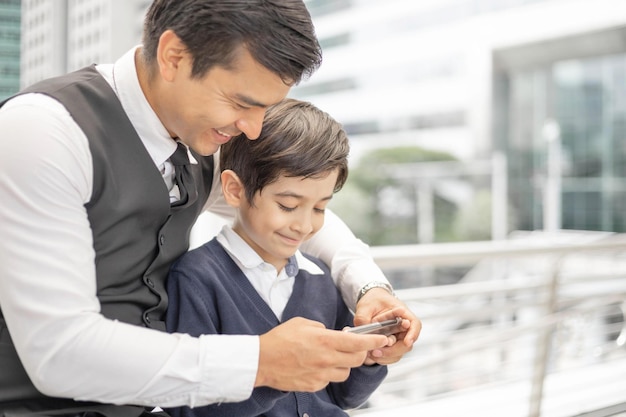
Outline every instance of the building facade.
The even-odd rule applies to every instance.
[[[22,0],[22,54],[21,67],[22,75],[21,86],[25,87],[35,82],[49,77],[66,73],[94,63],[111,63],[128,49],[141,41],[142,21],[150,0]]]
[[[412,145],[448,152],[462,160],[489,158],[498,150],[507,155],[508,199],[516,214],[512,229],[562,228],[587,230],[626,231],[626,215],[621,208],[626,199],[624,180],[626,165],[625,137],[626,111],[626,2],[618,0],[375,0],[309,0],[307,4],[312,13],[324,52],[324,64],[313,77],[294,89],[293,96],[314,102],[341,121],[349,132],[354,158],[369,148]]]
[[[464,161],[489,158],[498,150],[507,156],[507,199],[516,212],[509,228],[531,230],[544,228],[619,231],[626,229],[626,218],[621,209],[626,196],[624,185],[626,158],[624,135],[626,120],[626,2],[617,0],[306,0],[324,51],[324,64],[311,78],[293,89],[292,96],[313,102],[343,123],[351,139],[352,159],[372,148],[411,145],[447,152]],[[0,95],[15,93],[17,81],[25,87],[41,79],[71,71],[90,64],[111,62],[140,40],[143,15],[151,0],[22,0],[21,5],[21,53],[15,46],[20,11],[16,0],[0,1],[2,32]],[[548,126],[557,133],[552,143],[547,136]],[[21,61],[21,77],[14,67]]]
[[[19,90],[20,82],[20,16],[21,12],[19,0],[0,0],[0,100],[1,100],[13,94]]]

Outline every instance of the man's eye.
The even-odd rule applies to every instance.
[[[325,213],[325,209],[323,208],[314,208],[314,211],[318,213],[322,213],[321,214]]]

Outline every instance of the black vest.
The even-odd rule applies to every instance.
[[[115,94],[93,66],[66,75],[41,82],[19,93],[36,92],[46,94],[56,99],[64,105],[87,137],[93,161],[93,191],[90,201],[85,205],[92,230],[96,260],[97,294],[105,317],[132,324],[164,330],[164,315],[168,301],[164,283],[171,263],[188,249],[190,231],[210,192],[213,173],[213,156],[204,157],[192,152],[198,163],[192,167],[198,190],[198,199],[194,202],[174,209],[170,208],[168,191],[161,175],[138,136]],[[16,355],[0,311],[0,417],[2,416],[3,404],[13,403],[24,404],[46,403],[45,408],[68,407],[68,401],[48,398],[37,392],[28,379]]]

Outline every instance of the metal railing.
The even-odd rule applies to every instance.
[[[396,294],[424,321],[422,333],[413,350],[399,362],[390,366],[389,375],[363,409],[351,411],[351,415],[365,417],[420,416],[508,416],[541,417],[574,416],[603,409],[614,411],[626,403],[626,234],[563,232],[551,234],[536,232],[514,234],[507,241],[419,245],[372,248],[373,255],[383,270],[392,277],[400,270],[404,276],[434,274],[441,268],[462,267],[466,272],[456,284],[399,289]]]

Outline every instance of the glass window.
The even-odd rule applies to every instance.
[[[569,229],[626,232],[626,214],[623,204],[626,200],[626,113],[626,53],[599,57],[562,61],[541,67],[510,72],[507,88],[508,127],[504,128],[510,164],[510,186],[512,203],[521,211],[519,228],[531,230],[543,228],[542,205],[542,194],[546,178],[547,143],[542,134],[543,124],[549,119],[557,120],[560,130],[561,152],[561,168],[562,228]]]

